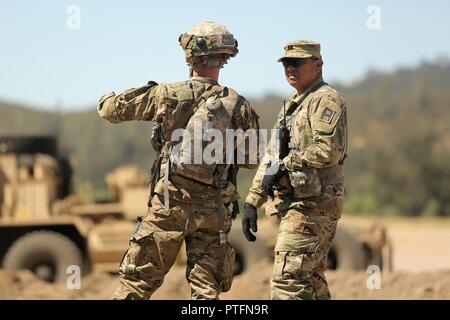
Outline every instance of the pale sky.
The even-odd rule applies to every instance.
[[[321,42],[325,80],[347,82],[364,76],[369,69],[390,70],[400,66],[414,66],[425,60],[432,60],[439,56],[450,56],[450,1],[319,1],[206,1],[138,1],[76,0],[30,1],[17,0],[0,2],[0,99],[51,109],[60,104],[63,110],[75,110],[95,106],[101,95],[112,90],[118,92],[145,84],[149,80],[160,82],[171,82],[187,79],[188,71],[181,48],[178,44],[178,36],[194,24],[205,21],[213,21],[226,25],[239,41],[239,54],[226,65],[221,74],[220,84],[229,86],[248,97],[259,97],[270,93],[289,94],[293,91],[284,79],[282,67],[276,60],[283,54],[283,43],[298,39],[309,39]],[[380,9],[380,29],[368,29],[367,22],[370,16],[367,11],[372,4]],[[73,16],[66,9],[75,4],[80,10],[80,29],[70,30],[68,23]]]

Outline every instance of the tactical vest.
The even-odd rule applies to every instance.
[[[172,110],[173,117],[169,126],[163,122],[162,124],[165,142],[161,150],[164,160],[161,165],[160,175],[164,177],[166,173],[180,175],[207,185],[217,185],[226,181],[226,172],[228,168],[225,157],[226,153],[226,130],[230,129],[231,121],[238,96],[228,88],[217,85],[211,87],[195,100],[192,89],[184,83],[172,87],[176,92],[179,104]],[[215,159],[204,159],[204,154],[210,144],[215,143],[217,138],[223,140],[214,146]],[[176,133],[175,129],[183,129]]]
[[[161,107],[165,110],[165,117],[161,123],[157,124],[152,136],[152,145],[158,149],[158,157],[152,169],[152,179],[151,196],[153,195],[155,185],[163,176],[164,186],[164,205],[167,211],[169,207],[169,199],[168,182],[170,176],[177,175],[212,187],[215,191],[216,202],[218,207],[218,213],[220,236],[220,243],[225,244],[226,236],[224,228],[224,210],[222,200],[222,189],[227,183],[229,164],[226,163],[226,131],[231,128],[231,122],[239,97],[233,90],[217,85],[212,85],[195,99],[192,84],[188,81],[169,85],[171,90],[175,91],[176,105],[169,103],[172,99],[167,99],[167,103]],[[205,139],[208,134],[215,132],[214,137],[222,139],[221,148],[214,148],[217,161],[206,163],[203,155],[210,142]],[[199,147],[200,159],[195,155],[195,146]],[[238,210],[236,201],[233,201],[233,211]],[[177,128],[185,130],[176,132]],[[163,96],[162,101],[166,101]]]
[[[299,198],[299,199],[319,196],[325,186],[335,183],[343,183],[344,179],[343,168],[342,164],[345,158],[345,151],[344,155],[338,164],[329,167],[319,168],[305,167],[300,170],[289,173],[289,186],[286,186],[287,181],[284,181],[284,188],[288,189],[294,198]],[[298,102],[298,105],[295,110],[286,114],[286,126],[289,131],[289,153],[302,152],[313,143],[313,133],[311,129],[311,125],[308,121],[308,107],[314,97],[316,97],[315,92],[329,89],[328,83],[322,82],[310,89]],[[295,127],[303,128],[297,136],[293,129]],[[279,124],[282,120],[284,116],[282,112],[277,120]],[[304,123],[297,123],[301,121]]]

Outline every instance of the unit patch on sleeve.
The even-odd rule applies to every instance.
[[[330,124],[331,123],[334,116],[336,112],[333,110],[327,107],[323,110],[321,117],[320,116],[320,121]]]

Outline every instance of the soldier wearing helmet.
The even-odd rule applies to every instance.
[[[193,26],[190,30],[179,37],[180,44],[184,50],[186,61],[191,68],[195,67],[222,68],[225,63],[226,64],[229,58],[237,56],[238,50],[238,44],[233,35],[222,25],[211,23],[206,23]]]
[[[233,274],[234,250],[227,241],[232,222],[238,212],[235,207],[232,212],[227,206],[236,202],[239,196],[236,190],[235,174],[238,167],[253,168],[258,165],[248,162],[250,152],[245,151],[245,163],[236,164],[225,161],[206,162],[202,158],[200,163],[186,160],[186,155],[190,155],[192,145],[198,137],[195,133],[196,124],[224,133],[229,129],[259,129],[258,118],[245,98],[232,89],[218,84],[220,70],[229,59],[238,53],[237,42],[226,27],[212,22],[197,24],[178,38],[191,71],[190,79],[176,83],[158,84],[152,80],[142,87],[130,89],[118,95],[112,92],[101,97],[97,110],[101,117],[113,123],[133,120],[154,121],[151,142],[157,156],[152,168],[152,175],[147,214],[138,219],[138,224],[130,240],[129,247],[120,265],[120,285],[114,293],[113,299],[149,299],[162,283],[165,276],[175,261],[183,242],[186,244],[187,262],[186,278],[190,285],[192,299],[218,299],[220,293],[230,290]],[[222,161],[225,157],[225,147],[215,150]],[[176,133],[181,140],[174,139]],[[234,144],[232,152],[237,152]]]

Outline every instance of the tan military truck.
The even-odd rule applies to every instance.
[[[41,278],[51,282],[64,282],[68,275],[68,266],[79,266],[84,274],[94,269],[115,273],[126,249],[138,215],[145,215],[148,192],[145,185],[148,178],[146,172],[133,166],[122,166],[107,175],[106,180],[113,196],[110,202],[104,203],[83,202],[71,192],[72,171],[68,160],[58,154],[57,143],[54,137],[37,136],[31,137],[0,137],[0,263],[5,268],[14,270],[21,269],[29,269]],[[329,267],[335,269],[363,269],[372,264],[390,267],[390,250],[384,228],[362,225],[357,227],[342,223],[338,228],[335,242],[329,256]],[[241,232],[239,222],[234,224],[229,240],[236,250],[235,274],[244,273],[247,267],[258,260],[271,257],[277,228],[276,224],[269,223],[270,219],[260,219],[261,231],[257,234],[261,237],[254,243],[247,242]],[[182,263],[186,258],[180,257],[178,261]]]

